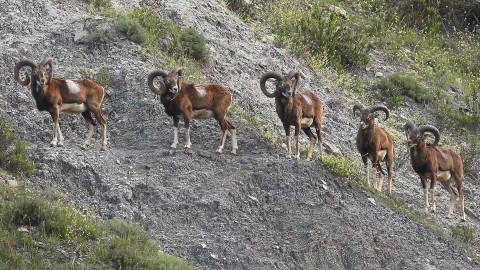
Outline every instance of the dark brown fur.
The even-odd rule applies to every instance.
[[[380,162],[384,161],[386,164],[388,172],[388,194],[391,194],[392,188],[392,168],[394,156],[393,145],[393,137],[384,129],[375,125],[375,118],[377,118],[376,111],[380,109],[389,111],[385,106],[376,106],[370,109],[364,108],[360,104],[354,105],[354,112],[359,109],[361,112],[361,125],[358,130],[356,137],[356,143],[357,149],[361,155],[362,160],[367,171],[368,170],[368,160],[370,159],[374,168],[375,168],[377,172],[381,173],[383,178],[385,174],[381,167]],[[387,151],[385,156],[382,160],[379,154],[383,150]],[[382,179],[378,190],[381,191]],[[369,183],[369,179],[367,179],[367,183]],[[367,172],[367,178],[369,177]]]
[[[41,63],[36,65],[29,60],[22,60],[17,63],[15,67],[14,74],[17,81],[24,86],[29,85],[32,95],[36,101],[37,107],[40,111],[48,111],[52,118],[54,125],[58,126],[61,109],[64,104],[84,104],[87,110],[81,113],[88,123],[94,126],[96,125],[92,115],[93,113],[104,129],[104,139],[101,150],[106,150],[106,122],[101,113],[101,107],[105,92],[101,86],[89,80],[71,80],[79,86],[79,93],[71,93],[65,80],[57,79],[52,77],[53,69],[53,60],[49,59],[45,59]],[[28,66],[32,69],[23,82],[20,78],[19,71],[24,66]],[[57,131],[54,126],[54,140],[51,145],[56,145],[56,141]],[[47,64],[51,67],[47,74]],[[83,146],[88,146],[87,141]],[[61,139],[60,146],[63,143]],[[62,137],[60,131],[60,139]]]
[[[212,112],[214,117],[218,122],[222,131],[222,136],[218,152],[222,152],[227,130],[232,133],[232,153],[236,153],[237,147],[236,142],[235,127],[227,120],[226,116],[233,100],[233,95],[224,87],[220,85],[211,83],[197,84],[190,84],[183,82],[181,69],[177,68],[168,74],[165,72],[157,70],[152,71],[148,77],[148,83],[151,91],[161,96],[161,101],[165,108],[167,115],[173,117],[174,127],[178,129],[179,117],[183,116],[185,127],[187,130],[187,142],[186,147],[190,148],[189,141],[189,131],[191,119],[195,119],[193,113],[196,110],[206,110]],[[153,85],[153,81],[157,76],[161,77],[160,86],[157,90]],[[171,147],[176,147],[176,141]]]
[[[290,135],[290,125],[295,127],[294,135],[297,139],[296,143],[297,149],[297,158],[299,154],[298,138],[301,128],[311,141],[317,141],[320,149],[320,155],[322,155],[322,143],[323,141],[321,131],[322,120],[324,107],[319,98],[313,92],[301,92],[297,91],[299,87],[300,73],[293,71],[283,77],[274,72],[269,72],[263,75],[260,82],[262,91],[269,97],[275,97],[276,111],[282,123],[288,140]],[[275,91],[271,94],[266,93],[265,82],[271,78],[276,79],[276,84]],[[301,124],[303,118],[313,118],[312,125],[304,127]],[[311,158],[313,147],[307,155],[307,161]],[[312,133],[311,126],[316,129],[316,136]],[[295,76],[295,84],[291,81]],[[290,148],[289,153],[290,156]]]
[[[462,187],[463,179],[463,163],[460,157],[455,152],[450,149],[442,149],[435,146],[439,140],[440,134],[437,129],[422,131],[421,127],[432,127],[430,126],[421,126],[417,128],[410,123],[406,125],[407,138],[410,151],[411,165],[415,172],[420,176],[423,189],[427,190],[427,182],[430,178],[430,188],[432,192],[433,208],[435,212],[435,206],[434,189],[436,184],[439,171],[450,173],[456,183],[457,191],[453,190],[451,183],[451,179],[441,182],[443,187],[451,194],[451,203],[453,203],[453,207],[457,196],[459,196],[461,204],[461,218],[463,222],[465,220],[464,207],[464,195]],[[425,140],[424,132],[428,131],[432,132],[436,137],[435,145],[428,145]],[[429,206],[427,199],[425,207],[427,211]],[[449,210],[448,217],[452,214],[453,208]]]

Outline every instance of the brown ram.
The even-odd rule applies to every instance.
[[[388,171],[388,194],[390,195],[392,191],[392,165],[394,156],[392,136],[384,129],[375,125],[375,120],[378,116],[378,111],[383,111],[386,115],[385,120],[389,119],[389,111],[387,107],[382,105],[373,106],[372,108],[366,108],[361,104],[358,103],[354,105],[353,110],[355,116],[356,111],[360,111],[360,117],[361,121],[356,138],[356,143],[357,149],[361,155],[366,171],[366,181],[368,186],[370,186],[370,180],[368,164],[368,160],[371,160],[373,167],[377,170],[374,172],[373,183],[373,187],[381,193],[385,174],[381,167],[380,162],[385,161]],[[377,187],[376,176],[377,171],[380,173],[380,180]]]
[[[463,164],[461,158],[453,151],[449,149],[441,149],[436,146],[440,140],[440,132],[436,127],[429,125],[422,125],[417,127],[410,121],[405,124],[405,130],[410,152],[411,164],[414,170],[420,177],[424,193],[424,208],[427,213],[430,207],[428,198],[427,179],[431,180],[430,184],[431,198],[431,209],[434,213],[436,209],[435,198],[435,186],[437,181],[441,182],[443,186],[450,194],[450,204],[447,217],[451,218],[455,205],[455,201],[459,196],[461,207],[461,220],[465,222],[464,201],[464,195],[462,187],[463,175]],[[427,132],[433,134],[435,138],[433,145],[428,145],[425,140]],[[453,190],[452,183],[456,183],[457,191]]]
[[[232,154],[238,150],[235,127],[227,120],[226,116],[233,100],[233,95],[224,87],[220,85],[211,83],[199,84],[190,84],[183,82],[182,73],[182,69],[177,68],[168,74],[165,71],[157,70],[150,72],[147,79],[150,90],[156,94],[160,95],[161,103],[164,105],[166,114],[173,117],[174,133],[174,140],[171,147],[176,148],[178,141],[178,129],[179,117],[182,116],[184,120],[186,131],[186,141],[185,148],[191,148],[190,133],[190,121],[193,119],[203,119],[214,118],[218,121],[222,131],[220,145],[217,152],[222,152],[226,138],[227,130],[232,134]],[[158,90],[154,85],[154,78],[160,77]]]
[[[267,72],[261,77],[260,84],[261,90],[268,98],[275,98],[276,110],[285,130],[288,150],[287,157],[291,157],[290,127],[295,126],[295,133],[294,133],[296,148],[295,157],[298,159],[300,155],[299,144],[299,132],[301,128],[310,140],[310,144],[306,159],[311,160],[313,152],[318,137],[318,144],[320,151],[320,157],[322,154],[322,140],[321,129],[323,113],[323,105],[319,98],[312,92],[298,92],[301,73],[296,71],[290,71],[287,75],[283,76],[275,72]],[[275,79],[275,91],[271,92],[267,90],[266,82],[270,79]],[[315,127],[316,131],[317,137],[312,133],[311,126]],[[294,83],[291,79],[295,79]]]
[[[38,110],[43,111],[48,111],[53,119],[53,138],[51,142],[51,146],[63,146],[64,142],[64,138],[61,132],[59,124],[59,116],[61,112],[76,114],[81,113],[89,124],[89,131],[86,139],[81,148],[87,148],[92,142],[96,124],[93,119],[92,113],[103,128],[103,138],[101,150],[106,150],[107,146],[107,140],[106,136],[107,128],[106,122],[101,113],[101,107],[105,94],[105,90],[99,85],[89,80],[84,79],[80,80],[65,80],[53,78],[53,59],[47,57],[39,64],[35,64],[33,61],[25,59],[18,62],[14,68],[14,76],[18,83],[24,86],[30,85],[31,93],[35,100]],[[23,67],[30,67],[31,73],[26,72],[24,81],[20,77],[20,69]]]

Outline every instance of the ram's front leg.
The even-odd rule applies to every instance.
[[[287,151],[287,158],[291,158],[291,153],[292,155],[291,148],[290,131],[290,126],[288,124],[284,124],[284,127],[286,135]]]
[[[61,133],[59,125],[59,111],[58,109],[54,109],[50,114],[52,118],[53,122],[53,138],[50,144],[51,146],[55,146],[60,145],[58,146],[63,146],[63,143],[64,139]],[[58,143],[58,137],[60,137],[60,143]]]
[[[424,210],[427,214],[428,213],[430,206],[428,196],[427,182],[425,177],[421,177],[422,189],[423,187],[424,195]]]
[[[191,148],[192,143],[191,145],[190,134],[190,125],[191,115],[191,111],[187,111],[189,112],[184,113],[184,119],[186,131],[186,141],[185,148]]]
[[[300,158],[300,154],[299,139],[300,125],[301,124],[297,123],[295,125],[295,133],[294,138],[295,136],[296,151],[295,158],[298,159]]]
[[[174,116],[173,119],[173,131],[174,139],[172,145],[171,143],[171,148],[176,148],[178,144],[178,130],[179,118],[178,116]]]

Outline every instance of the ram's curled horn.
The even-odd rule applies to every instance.
[[[30,84],[30,76],[27,71],[26,73],[25,71],[25,80],[21,80],[20,75],[20,69],[25,66],[29,66],[32,70],[36,68],[36,65],[32,61],[27,59],[23,59],[16,64],[14,68],[14,76],[16,81],[23,86],[26,86]]]
[[[183,72],[182,68],[178,67],[176,67],[173,71],[173,73],[179,77],[181,77],[183,73]]]
[[[299,72],[294,70],[293,70],[289,72],[287,76],[290,80],[293,78],[295,78],[295,83],[293,93],[293,95],[295,95],[297,90],[299,86],[300,80],[300,76],[301,76]]]
[[[267,72],[261,77],[260,84],[261,90],[267,97],[272,98],[276,96],[276,90],[273,92],[269,92],[266,88],[266,81],[271,78],[277,80],[277,83],[283,81],[283,79],[281,75],[275,72]]]
[[[433,134],[435,138],[434,143],[430,146],[433,147],[434,147],[439,143],[440,139],[440,134],[439,130],[435,127],[430,125],[422,125],[418,127],[418,132],[423,135],[425,132],[429,132]]]
[[[415,129],[416,129],[415,123],[414,125],[413,122],[409,121],[404,125],[404,129],[407,141],[409,140],[409,136],[411,131]]]
[[[53,75],[53,59],[51,58],[46,58],[43,60],[42,61],[40,65],[44,66],[45,68],[48,64],[49,67],[48,78],[48,84],[51,80]]]
[[[159,70],[155,70],[151,72],[150,72],[147,80],[149,88],[152,92],[159,95],[163,95],[165,93],[166,89],[165,83],[163,81],[165,77],[168,77],[168,74],[166,72]],[[157,76],[161,76],[162,78],[160,81],[160,85],[158,89],[154,86],[153,81]]]
[[[358,109],[361,113],[365,108],[362,104],[358,103],[356,103],[353,107],[353,112],[354,116],[356,112]]]
[[[385,114],[386,115],[385,119],[386,121],[389,117],[389,110],[386,106],[382,105],[377,105],[375,106],[374,106],[369,109],[370,113],[373,113],[377,111],[383,111]]]

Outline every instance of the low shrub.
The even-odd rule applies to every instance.
[[[204,62],[208,60],[209,56],[209,51],[206,45],[205,38],[199,32],[192,28],[183,29],[178,25],[168,20],[161,18],[150,10],[140,8],[123,15],[118,18],[117,29],[123,33],[131,40],[139,44],[145,44],[150,51],[155,52],[162,52],[179,59],[184,58],[188,58],[193,59],[199,62]]]
[[[87,0],[88,4],[88,9],[91,11],[103,11],[107,9],[109,9],[113,7],[112,0]]]
[[[117,28],[120,32],[124,33],[126,37],[127,37],[134,42],[140,44],[145,44],[148,38],[146,29],[142,26],[138,20],[127,15],[123,15],[125,16],[120,16],[118,19]]]
[[[108,74],[102,66],[96,73],[90,71],[85,69],[80,69],[79,71],[82,76],[82,78],[91,80],[95,82],[104,88],[105,88],[110,84],[111,80],[111,74]]]
[[[322,164],[326,167],[328,171],[334,175],[345,178],[351,178],[356,175],[357,170],[356,166],[352,166],[352,160],[344,156],[338,156],[334,155],[324,154],[321,160],[317,159]]]
[[[30,161],[26,160],[26,143],[20,140],[16,139],[14,134],[10,131],[5,121],[0,120],[0,167],[5,169],[8,171],[17,175],[28,175],[32,174],[35,167],[34,163]]]
[[[458,225],[456,226],[451,228],[451,234],[452,238],[456,239],[468,244],[472,242],[474,237],[474,229],[466,225]]]
[[[430,102],[433,98],[433,94],[421,83],[418,80],[415,76],[407,74],[398,73],[390,76],[381,80],[377,87],[380,91],[380,97],[390,97],[394,107],[398,107],[403,101],[402,96],[407,96],[414,99],[417,102]]]

